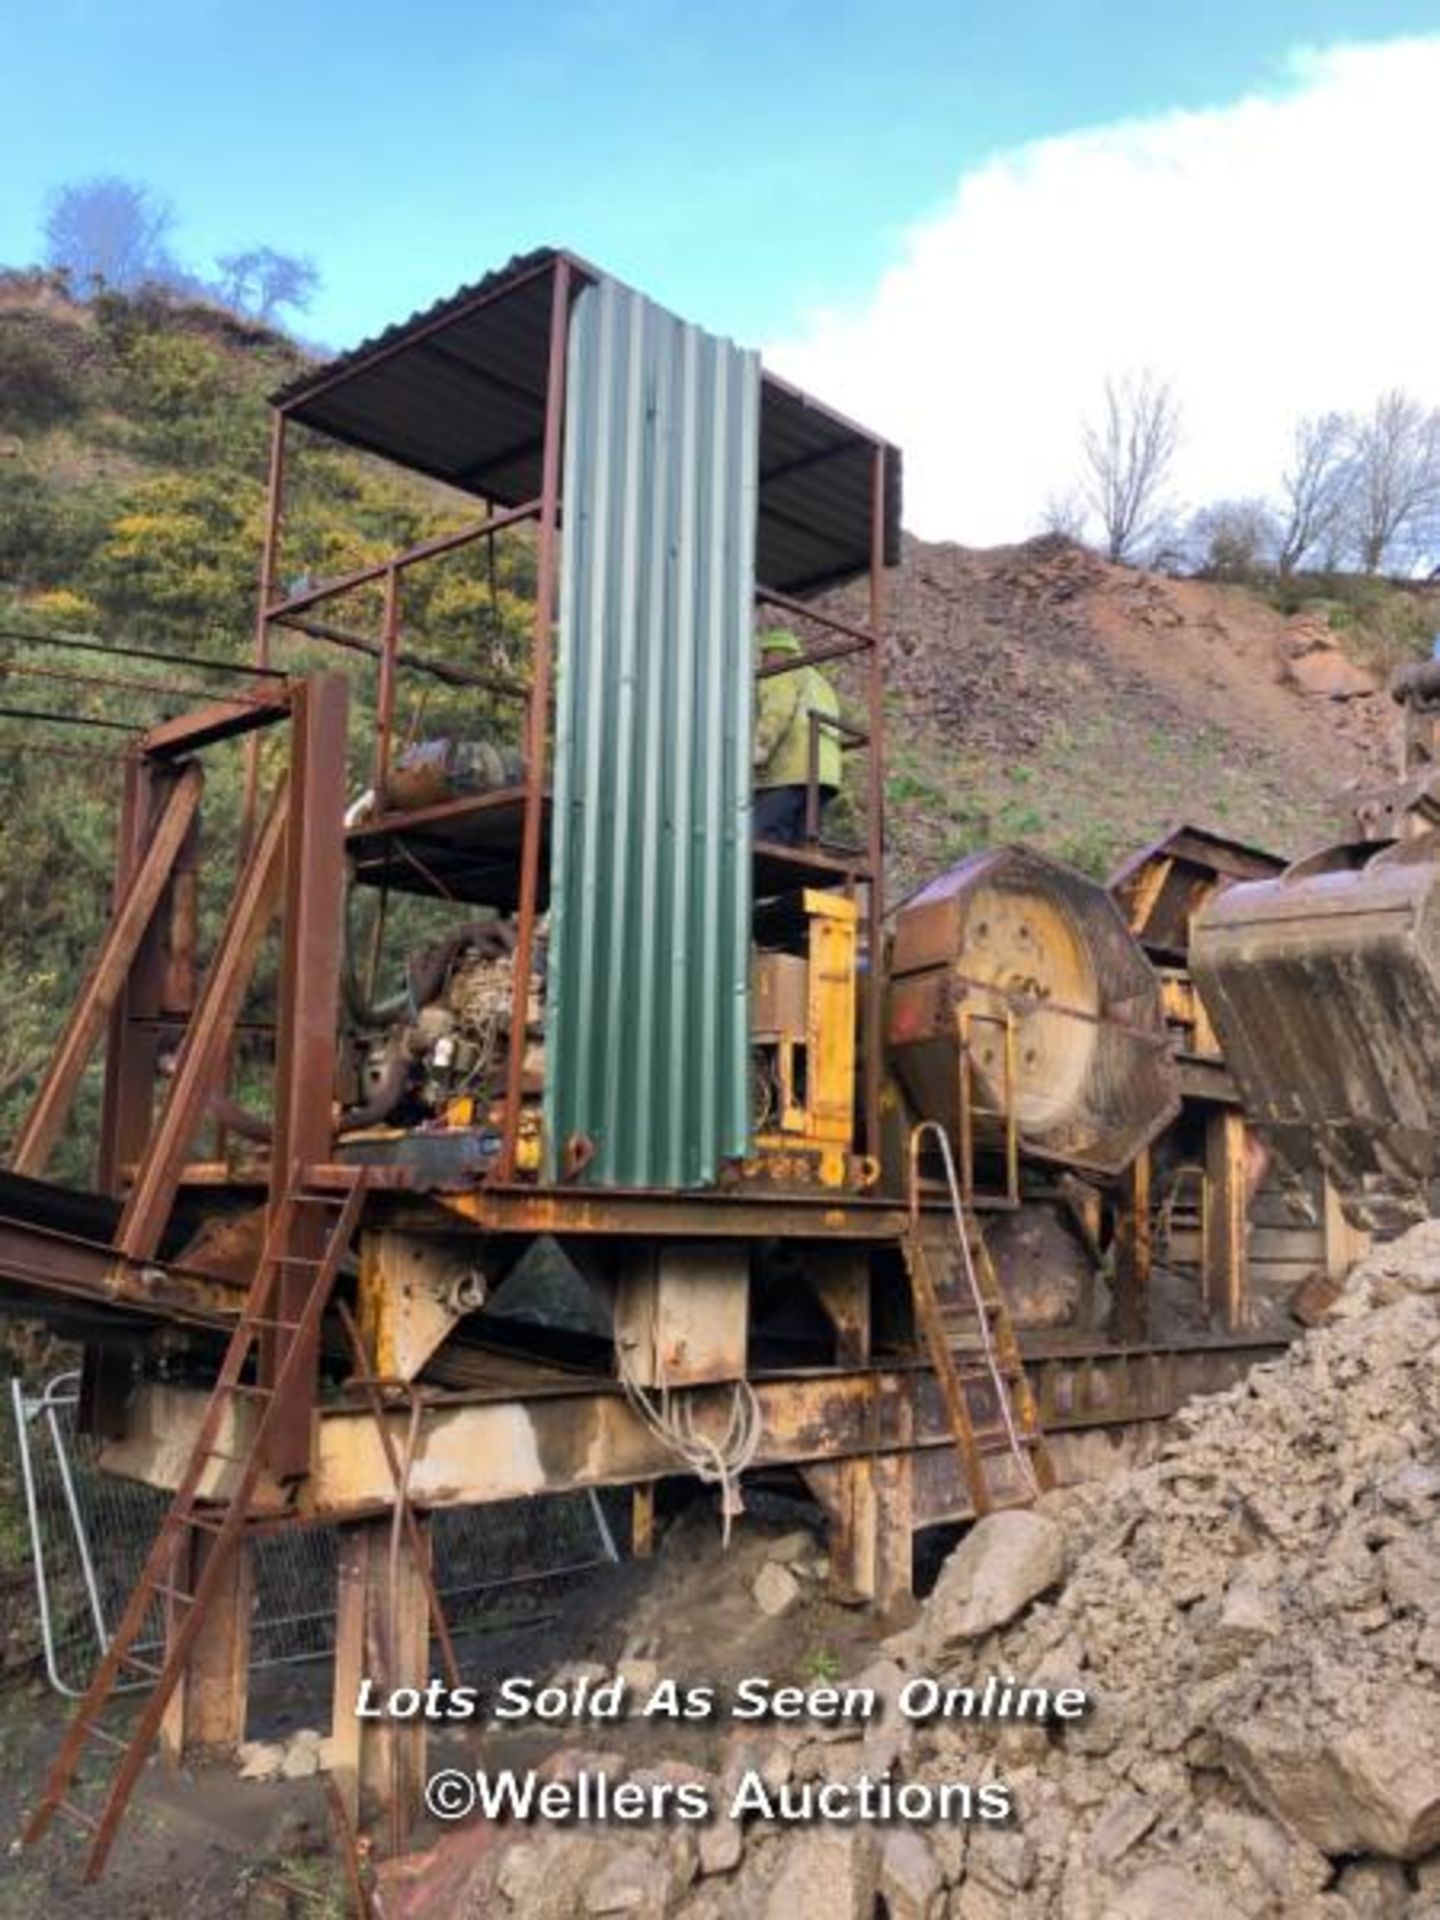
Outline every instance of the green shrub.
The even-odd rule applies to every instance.
[[[0,431],[31,432],[47,428],[73,417],[85,402],[82,355],[62,335],[76,333],[72,327],[61,328],[38,313],[22,312],[0,313]]]
[[[144,621],[152,635],[221,634],[237,645],[247,639],[252,617],[264,495],[258,483],[219,475],[165,473],[132,488],[111,520],[84,580],[101,608],[121,621]]]
[[[66,585],[82,573],[103,534],[104,497],[91,489],[60,492],[49,486],[42,475],[26,462],[0,461],[0,580],[30,591]]]

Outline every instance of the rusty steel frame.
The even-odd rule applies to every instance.
[[[277,1040],[266,1231],[275,1230],[289,1204],[296,1168],[328,1159],[333,1134],[344,916],[344,826],[348,683],[342,674],[314,675],[296,691],[283,860],[282,948],[277,1010]],[[290,1364],[291,1336],[279,1326],[265,1330],[260,1345],[260,1382],[275,1389],[283,1376],[288,1382],[284,1403],[277,1404],[267,1460],[277,1472],[302,1475],[309,1466],[310,1424],[318,1375],[320,1336],[318,1324],[305,1338],[310,1349],[297,1367]],[[306,1299],[309,1273],[324,1253],[324,1223],[312,1213],[295,1217],[294,1238],[275,1298],[278,1322],[298,1322]]]
[[[145,1142],[114,1240],[117,1251],[126,1259],[144,1261],[154,1258],[169,1220],[189,1146],[199,1128],[212,1092],[220,1083],[228,1044],[264,938],[279,902],[288,798],[282,785],[248,855],[227,914],[225,926],[178,1054],[175,1071],[159,1120]]]
[[[164,1009],[165,943],[161,913],[152,916],[129,966],[109,1019],[97,1176],[101,1190],[119,1196],[123,1168],[140,1160],[150,1130],[161,1041],[158,1022]],[[120,916],[146,857],[146,850],[164,806],[166,785],[176,776],[133,751],[127,756],[117,829],[115,876],[112,892],[112,917]]]
[[[863,1085],[867,1151],[878,1157],[881,1146],[881,1101],[884,988],[881,946],[885,909],[884,886],[884,701],[882,639],[885,617],[885,509],[887,477],[885,447],[877,443],[873,454],[869,614],[871,637],[868,679],[870,748],[868,755],[869,797],[868,811],[867,970],[865,997]]]
[[[117,1261],[113,1247],[65,1232],[0,1216],[0,1277],[36,1296],[26,1307],[38,1313],[47,1297],[73,1302],[76,1308],[128,1314],[153,1322],[164,1320],[224,1332],[238,1309],[236,1290],[227,1283],[176,1268]]]
[[[498,689],[523,701],[520,861],[515,974],[495,1182],[503,1187],[516,1179],[530,982],[539,907],[552,705],[569,311],[577,286],[598,278],[594,270],[572,253],[559,252],[517,282],[478,296],[463,313],[548,276],[551,295],[539,496],[294,594],[277,596],[275,578],[283,529],[288,409],[282,402],[273,421],[267,510],[256,624],[255,665],[269,669],[271,627],[290,627],[373,658],[377,664],[377,716],[371,755],[377,817],[363,832],[397,832],[414,820],[387,812],[384,798],[393,752],[396,682],[400,666],[439,671],[438,665],[401,649],[400,597],[403,572],[471,543],[529,522],[537,526],[536,585],[529,678]],[[867,767],[867,834],[863,857],[825,861],[851,894],[864,889],[867,951],[878,958],[884,914],[884,716],[881,641],[885,612],[886,448],[866,430],[855,428],[856,441],[872,449],[868,624],[840,617],[792,595],[757,587],[754,600],[822,628],[828,636],[805,649],[802,665],[866,654],[866,723]],[[878,965],[871,964],[861,995],[863,1032],[862,1133],[867,1152],[876,1152],[879,1144],[883,986]],[[380,583],[385,595],[379,641],[305,618],[313,610],[359,587]],[[461,316],[448,310],[425,327],[366,356],[365,368]],[[348,366],[334,377],[340,382],[360,369]]]
[[[142,735],[139,744],[142,752],[154,760],[174,759],[219,742],[268,727],[288,712],[291,696],[288,688],[273,693],[241,699],[225,699],[161,722]]]
[[[536,596],[529,680],[496,682],[495,690],[524,700],[521,807],[520,896],[517,910],[516,989],[506,1067],[504,1112],[498,1168],[501,1179],[514,1178],[518,1142],[529,981],[539,907],[547,761],[551,716],[555,611],[557,595],[568,315],[577,282],[596,278],[594,271],[573,255],[560,253],[513,286],[548,275],[552,286],[540,496],[419,543],[362,568],[280,599],[275,594],[275,575],[284,519],[286,407],[277,408],[273,425],[264,543],[255,636],[255,666],[269,668],[271,626],[292,627],[375,659],[378,665],[377,723],[371,751],[378,820],[369,826],[390,827],[383,800],[391,763],[397,671],[402,665],[439,673],[443,665],[406,652],[400,645],[400,585],[404,571],[526,523],[537,524]],[[303,619],[313,609],[367,584],[384,587],[383,631],[379,642]],[[490,685],[495,676],[474,676],[455,668],[456,682]],[[388,346],[366,360],[367,366],[396,349]],[[247,789],[247,820],[253,818],[253,791]],[[496,295],[483,295],[463,310],[486,304]],[[435,325],[447,325],[458,316],[448,312]]]
[[[184,847],[200,805],[204,778],[198,765],[191,765],[170,785],[146,849],[114,915],[81,990],[76,1010],[55,1050],[11,1152],[11,1170],[38,1178],[61,1134],[82,1075],[118,1001]]]
[[[524,795],[519,906],[499,1171],[501,1179],[514,1179],[518,1147],[536,919],[538,915],[541,845],[544,822],[546,756],[549,737],[555,613],[559,559],[558,543],[569,313],[572,289],[571,262],[562,255],[553,268],[537,561],[537,578],[530,693],[525,718],[523,759]]]
[[[489,1184],[456,1190],[427,1189],[424,1193],[396,1194],[394,1204],[403,1209],[408,1201],[449,1212],[489,1232],[517,1234],[597,1234],[761,1239],[771,1237],[833,1241],[898,1242],[907,1218],[903,1201],[835,1190],[774,1194],[750,1186],[699,1192],[634,1189],[590,1189]]]
[[[530,1390],[427,1392],[422,1400],[421,1443],[414,1448],[410,1497],[422,1509],[468,1505],[609,1485],[632,1486],[675,1473],[675,1459],[638,1419],[616,1382],[586,1379]],[[917,1358],[878,1365],[750,1376],[763,1418],[756,1467],[914,1456],[955,1445],[941,1390],[929,1363]],[[1284,1343],[1253,1336],[1236,1340],[1074,1353],[1024,1349],[1046,1432],[1076,1434],[1164,1420],[1195,1393],[1219,1391],[1255,1364],[1279,1357]],[[391,1510],[394,1490],[388,1453],[404,1458],[411,1415],[409,1405],[385,1410],[390,1448],[376,1431],[373,1408],[359,1398],[319,1408],[314,1470],[292,1499],[278,1484],[256,1489],[256,1514],[293,1512],[298,1523],[348,1522]],[[166,1435],[163,1453],[149,1437],[110,1442],[103,1463],[112,1471],[165,1487],[185,1454],[187,1427],[199,1418],[208,1396],[202,1389],[153,1384],[140,1387],[143,1432]],[[699,1386],[688,1391],[697,1409],[708,1408],[724,1425],[729,1389]],[[220,1461],[211,1494],[223,1500],[227,1466]]]
[[[286,426],[284,415],[277,412],[272,420],[267,473],[267,503],[258,578],[253,670],[258,674],[274,672],[270,659],[269,628],[266,609],[272,597],[283,523],[282,512],[285,474]],[[260,763],[258,738],[252,737],[247,743],[242,810],[241,835],[242,853],[247,850],[254,830],[259,794]]]
[[[445,534],[438,535],[350,573],[317,584],[263,609],[262,617],[267,623],[308,611],[312,607],[366,585],[385,580],[393,571],[397,573],[539,517],[543,511],[541,498],[499,511]]]
[[[856,428],[857,437],[872,449],[870,546],[868,576],[868,626],[839,617],[805,600],[757,585],[754,598],[757,609],[776,608],[833,636],[803,646],[800,656],[755,666],[756,681],[864,653],[867,717],[864,729],[842,722],[821,722],[840,733],[843,749],[866,749],[866,843],[862,858],[836,854],[821,843],[818,792],[818,728],[813,715],[809,743],[804,842],[796,851],[802,857],[824,857],[827,868],[846,881],[847,892],[864,889],[865,905],[862,919],[869,962],[862,997],[862,1109],[864,1149],[873,1156],[880,1154],[881,1068],[884,985],[880,960],[884,918],[884,680],[886,448],[870,434]]]
[[[528,692],[528,683],[510,676],[472,671],[398,646],[394,657],[397,663],[453,687],[495,692],[513,697],[524,697]],[[274,624],[379,661],[383,654],[383,641],[349,631],[326,622],[318,622],[300,615],[280,614],[275,616]]]

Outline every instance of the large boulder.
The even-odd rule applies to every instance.
[[[1376,693],[1379,683],[1374,674],[1352,662],[1332,643],[1319,645],[1291,657],[1286,664],[1286,674],[1302,693],[1325,698],[1344,700]]]
[[[495,1884],[513,1912],[524,1914],[528,1920],[574,1920],[585,1911],[585,1892],[605,1863],[609,1851],[603,1838],[585,1831],[561,1829],[541,1833],[537,1839],[512,1845],[500,1859]],[[475,1905],[468,1907],[467,1917],[488,1910],[483,1895]]]
[[[1052,1520],[1028,1510],[1008,1510],[982,1517],[946,1562],[928,1604],[924,1622],[924,1647],[930,1659],[944,1656],[1014,1619],[1033,1599],[1062,1582],[1065,1570],[1065,1538],[1059,1526]]]
[[[1210,1891],[1191,1874],[1175,1867],[1161,1865],[1146,1869],[1132,1880],[1109,1908],[1110,1920],[1181,1920],[1235,1920],[1234,1910],[1220,1894]]]
[[[1434,1690],[1400,1680],[1380,1695],[1370,1710],[1341,1728],[1311,1729],[1293,1713],[1278,1709],[1244,1717],[1226,1728],[1221,1753],[1230,1772],[1252,1796],[1292,1830],[1330,1855],[1373,1853],[1404,1860],[1418,1859],[1440,1845],[1440,1722]]]
[[[798,1581],[788,1567],[773,1560],[766,1560],[752,1586],[753,1597],[760,1612],[768,1617],[777,1618],[789,1612],[802,1599],[802,1591]]]
[[[878,1854],[875,1839],[865,1827],[853,1826],[801,1829],[788,1836],[781,1867],[771,1882],[763,1909],[764,1920],[871,1920],[874,1910],[878,1871]]]
[[[940,1868],[926,1840],[916,1831],[902,1827],[893,1829],[886,1836],[881,1854],[878,1891],[889,1920],[928,1920],[940,1899],[943,1884]]]

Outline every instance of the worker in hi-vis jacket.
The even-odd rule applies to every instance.
[[[752,823],[754,839],[789,844],[800,843],[805,837],[807,783],[809,778],[813,714],[828,722],[839,718],[839,704],[835,690],[815,666],[800,664],[786,671],[768,674],[759,680],[754,750],[755,786]],[[838,792],[841,778],[841,744],[833,725],[816,727],[819,805],[822,811]],[[758,649],[766,668],[786,659],[802,660],[803,648],[797,636],[786,628],[772,627],[759,636]]]

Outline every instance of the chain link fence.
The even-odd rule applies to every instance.
[[[163,1492],[99,1471],[97,1442],[77,1433],[78,1373],[57,1374],[37,1393],[11,1381],[12,1406],[46,1672],[53,1688],[69,1698],[82,1695],[136,1581],[169,1502]],[[595,1493],[573,1493],[435,1511],[431,1520],[436,1582],[453,1631],[475,1631],[514,1624],[514,1613],[538,1588],[620,1558],[603,1501]],[[327,1657],[334,1647],[337,1529],[317,1526],[260,1537],[253,1542],[255,1605],[252,1627],[252,1666],[261,1667]],[[153,1657],[163,1645],[158,1609],[135,1653]]]

